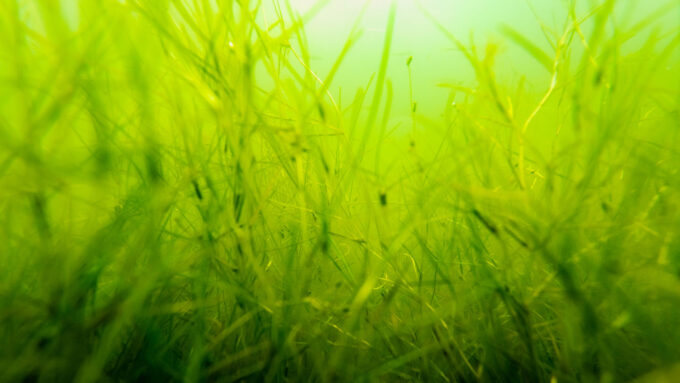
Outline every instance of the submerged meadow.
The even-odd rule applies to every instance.
[[[560,1],[553,21],[534,19],[538,34],[528,36],[521,25],[503,24],[494,38],[461,36],[426,3],[384,1],[379,43],[366,53],[366,65],[352,65],[351,80],[342,68],[364,35],[360,12],[346,37],[325,47],[334,52],[317,71],[306,28],[329,1],[296,10],[295,1],[169,0],[28,1],[8,0],[0,3],[0,382],[101,381],[319,381],[572,382],[677,381],[680,376],[680,4],[672,0],[642,2],[606,0]],[[405,6],[417,10],[466,70],[461,80],[421,83],[428,65],[448,66],[416,56],[393,56],[395,36],[406,36],[397,17]],[[504,51],[519,51],[529,74],[511,71]],[[357,90],[338,81],[361,82]]]

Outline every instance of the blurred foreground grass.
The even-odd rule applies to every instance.
[[[469,84],[441,84],[452,92],[439,117],[420,115],[413,100],[408,134],[396,134],[391,118],[392,84],[386,66],[412,64],[388,60],[396,6],[388,16],[381,66],[365,70],[366,87],[352,94],[332,95],[328,88],[360,31],[354,28],[330,72],[320,76],[311,69],[303,26],[313,13],[298,16],[286,2],[275,3],[276,14],[263,24],[258,3],[245,1],[79,1],[77,22],[63,17],[59,1],[6,1],[0,7],[0,380],[31,382],[72,381],[517,381],[600,382],[677,380],[680,360],[680,33],[656,28],[655,19],[660,13],[679,12],[678,3],[658,1],[659,13],[623,26],[612,18],[615,7],[625,7],[625,0],[565,6],[561,30],[542,26],[552,51],[543,50],[508,25],[503,34],[544,67],[551,80],[530,92],[523,81],[499,83],[494,75],[496,46],[464,44],[440,27],[476,71]]]

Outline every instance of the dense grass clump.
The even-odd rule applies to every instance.
[[[387,66],[410,66],[419,59],[390,60],[397,5],[387,11],[383,46],[376,49],[381,64],[364,72],[366,88],[339,95],[330,86],[361,31],[354,28],[327,74],[313,71],[304,28],[318,7],[301,16],[286,1],[276,1],[263,23],[261,2],[243,0],[79,1],[75,20],[54,0],[0,2],[0,382],[173,381],[436,381],[613,382],[680,378],[680,33],[655,25],[657,15],[680,11],[674,1],[658,1],[659,13],[626,24],[614,16],[626,1],[565,2],[560,28],[545,26],[541,42],[506,26],[502,34],[544,70],[544,81],[531,85],[497,76],[496,44],[462,43],[424,7],[423,11],[474,69],[475,79],[440,85],[452,91],[439,116],[419,114],[413,95],[395,94]],[[410,97],[410,111],[392,110],[393,97]],[[408,115],[409,128],[394,126],[394,114]]]

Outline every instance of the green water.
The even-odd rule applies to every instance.
[[[407,118],[409,114],[409,84],[406,60],[413,56],[412,72],[414,85],[414,98],[421,112],[434,118],[439,117],[446,103],[449,90],[436,86],[443,83],[474,85],[474,72],[463,56],[422,11],[428,12],[466,45],[472,38],[482,52],[486,43],[493,43],[499,46],[498,66],[494,69],[501,83],[515,82],[522,76],[526,77],[529,90],[537,94],[543,92],[551,74],[503,34],[503,27],[508,26],[527,37],[540,48],[549,51],[550,46],[541,27],[558,32],[567,22],[568,1],[525,1],[503,0],[465,1],[408,1],[396,1],[397,11],[388,76],[393,82],[395,94],[394,102],[395,118]],[[361,37],[347,57],[332,88],[335,95],[343,88],[346,95],[351,96],[356,88],[365,86],[369,78],[378,68],[390,1],[329,1],[306,26],[310,55],[310,66],[322,77],[330,68],[363,10],[363,16],[357,24],[363,31]],[[671,3],[663,1],[628,1],[617,6],[613,17],[616,23],[631,26],[650,16],[653,12]],[[651,30],[670,39],[677,28],[680,13],[673,8],[654,16],[653,27],[640,32],[634,39],[623,44],[622,49],[628,52],[636,50]],[[315,1],[296,1],[291,4],[301,14],[311,9]],[[584,1],[575,3],[578,14],[584,14],[596,4]],[[582,30],[587,34],[591,26],[586,24]],[[272,12],[265,8],[262,19]]]
[[[675,0],[472,1],[246,0],[5,0],[0,3],[0,382],[213,382],[672,382],[680,380],[680,6]]]

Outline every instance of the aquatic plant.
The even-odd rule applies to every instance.
[[[7,0],[0,8],[0,381],[490,381],[612,382],[641,378],[650,381],[678,378],[680,339],[680,150],[680,35],[677,27],[659,28],[659,15],[679,12],[678,3],[659,1],[655,13],[625,23],[614,17],[625,1],[567,2],[558,27],[541,24],[541,40],[523,34],[511,24],[500,28],[503,36],[546,72],[543,82],[498,77],[498,43],[464,42],[423,5],[422,12],[472,67],[474,79],[438,84],[451,92],[440,116],[422,114],[416,105],[431,102],[427,95],[414,94],[411,70],[420,58],[390,59],[397,3],[388,8],[379,65],[359,74],[367,84],[349,97],[332,87],[343,62],[362,33],[357,22],[326,74],[312,69],[305,27],[323,3],[300,15],[289,2],[277,1],[263,23],[261,2],[243,0],[79,1],[75,20],[60,2]],[[408,79],[389,79],[389,66],[407,70]],[[400,129],[391,117],[396,113],[408,116],[408,129]],[[409,81],[410,94],[394,94],[396,81]],[[394,98],[408,98],[409,111],[392,109]]]

